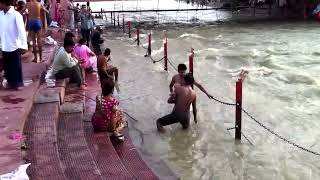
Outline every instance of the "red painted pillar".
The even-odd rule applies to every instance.
[[[235,139],[237,140],[241,140],[241,127],[242,111],[242,79],[238,79],[236,83],[236,112],[235,129]]]
[[[191,54],[189,56],[189,72],[193,74],[193,70],[194,56],[194,50],[195,49],[191,48]]]
[[[168,69],[167,65],[168,66],[167,50],[167,37],[164,43],[164,70],[167,71]]]
[[[148,56],[151,56],[151,33],[149,33],[148,38]]]
[[[137,43],[138,47],[140,43],[139,35],[140,31],[138,26],[137,29]]]
[[[128,25],[128,33],[130,39],[131,37],[131,22],[129,20]]]

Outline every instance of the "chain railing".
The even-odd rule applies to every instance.
[[[313,151],[295,143],[280,135],[263,124],[254,117],[248,112],[244,109],[242,107],[242,110],[248,117],[254,121],[260,126],[269,132],[274,135],[278,138],[291,145],[300,149],[304,151],[315,155],[320,156],[320,153]]]
[[[251,119],[257,123],[257,124],[278,138],[291,145],[299,149],[317,156],[320,156],[320,153],[317,152],[304,147],[282,136],[269,128],[256,119],[256,118],[247,111],[240,106],[241,109],[239,109]],[[163,61],[165,58],[166,57],[162,57],[162,58],[158,60],[154,60],[149,54],[148,56],[149,47],[146,47],[141,44],[139,38],[136,38],[132,44],[137,43],[138,40],[139,42],[139,43],[143,49],[147,50],[145,57],[149,57],[153,63],[155,63]],[[250,145],[254,146],[254,145],[250,139],[241,131],[241,127],[240,129],[237,125],[235,127],[227,128],[228,132],[230,130],[236,130],[240,132],[241,136],[242,136],[247,140]],[[214,97],[211,97],[209,98],[221,104],[229,106],[239,107],[239,104],[237,103],[232,103],[223,101]],[[172,68],[176,71],[178,72],[177,66],[168,58],[167,57],[167,61]],[[132,119],[135,120],[137,120],[131,116],[127,112],[123,112],[127,115]],[[243,74],[240,75],[243,76]]]

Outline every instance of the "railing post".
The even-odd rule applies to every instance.
[[[113,22],[114,20],[114,27],[116,27],[116,14],[114,12],[114,16],[112,17],[114,17]]]
[[[118,21],[118,29],[120,29],[120,24],[119,13],[117,17]]]
[[[189,56],[189,72],[193,74],[193,70],[194,56],[194,50],[195,49],[191,48],[191,54]]]
[[[128,21],[128,33],[130,39],[131,37],[131,23],[132,22]]]
[[[167,71],[168,71],[168,65],[167,50],[167,39],[166,37],[164,44],[164,70]]]
[[[123,33],[125,33],[125,23],[124,14],[123,17],[122,21],[123,27]]]
[[[242,78],[239,78],[236,83],[236,112],[235,129],[235,139],[237,140],[241,140],[241,131],[242,107],[242,82],[243,82]]]
[[[148,38],[148,56],[151,56],[151,33],[149,33]]]
[[[140,31],[139,27],[137,27],[137,36],[136,34],[137,38],[137,45],[139,46],[140,45],[140,41],[139,37]]]
[[[111,11],[111,25],[112,27],[113,19],[113,13]]]

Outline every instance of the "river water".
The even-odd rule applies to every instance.
[[[210,18],[210,14],[194,24],[177,25],[173,23],[165,25],[158,25],[156,29],[152,29],[153,36],[152,53],[155,59],[161,58],[163,50],[162,44],[165,34],[168,38],[169,49],[168,54],[169,58],[175,65],[188,62],[188,54],[192,46],[195,50],[195,64],[194,71],[195,77],[216,98],[229,102],[234,102],[235,96],[235,83],[239,72],[243,69],[249,71],[248,77],[243,84],[243,107],[259,121],[282,136],[302,146],[315,151],[320,151],[320,121],[320,80],[319,76],[320,66],[319,24],[310,22],[248,23],[234,23],[210,24],[204,22]],[[173,69],[169,67],[169,75],[163,72],[161,63],[154,64],[150,63],[142,57],[144,50],[129,44],[128,38],[121,33],[113,32],[109,32],[104,36],[107,40],[105,46],[111,47],[113,56],[120,69],[120,86],[123,98],[128,100],[123,102],[123,107],[139,120],[134,126],[143,133],[144,141],[141,148],[148,153],[162,159],[183,179],[189,180],[200,179],[215,179],[227,180],[231,179],[248,180],[311,180],[320,179],[320,157],[303,151],[287,143],[268,132],[244,114],[242,131],[255,146],[251,146],[243,137],[241,145],[234,142],[234,130],[225,130],[234,126],[235,108],[221,104],[209,99],[198,90],[199,124],[192,123],[190,130],[182,131],[179,125],[166,127],[167,131],[163,136],[157,133],[155,127],[155,119],[170,112],[171,106],[166,104],[170,78],[174,73]],[[141,43],[146,43],[146,35],[150,30],[142,30]],[[157,15],[150,14],[140,17],[141,22],[144,17],[158,19]],[[199,17],[199,14],[189,12],[188,18]],[[98,1],[96,7],[93,2],[92,9],[104,7]],[[137,7],[133,2],[128,2],[126,8]],[[167,17],[177,20],[175,12]],[[227,12],[221,12],[221,17],[228,18]],[[129,18],[139,20],[138,14]],[[127,4],[121,1],[117,5],[122,9],[122,3]],[[216,14],[211,14],[211,18],[215,20]],[[138,1],[138,3],[145,3],[150,1]],[[159,15],[160,19],[167,18]]]

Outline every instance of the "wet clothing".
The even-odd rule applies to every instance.
[[[158,123],[163,126],[172,125],[170,124],[180,123],[183,127],[183,129],[185,129],[189,127],[190,121],[190,112],[177,112],[173,111],[172,113],[158,119],[157,122]]]
[[[35,20],[29,20],[28,23],[27,29],[30,31],[37,33],[38,32],[41,30],[42,24],[41,20],[37,19],[33,19]]]

